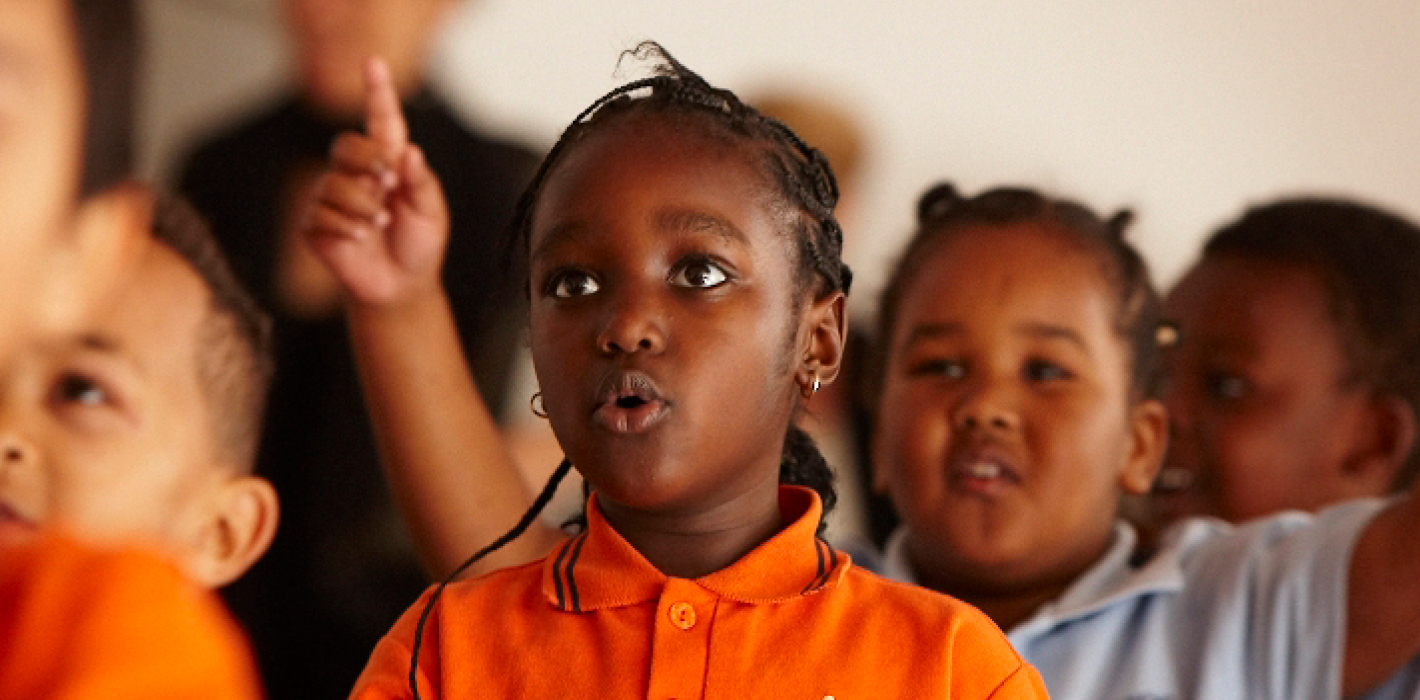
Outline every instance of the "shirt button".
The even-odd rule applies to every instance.
[[[696,614],[692,605],[684,602],[680,602],[671,605],[668,610],[669,617],[673,625],[682,630],[689,630],[696,624]]]

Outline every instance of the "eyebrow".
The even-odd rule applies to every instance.
[[[85,351],[93,352],[114,358],[121,362],[130,366],[140,375],[144,374],[145,367],[134,357],[124,352],[122,344],[112,337],[95,333],[86,333],[79,336],[77,345]]]
[[[1048,340],[1063,340],[1075,345],[1088,355],[1091,354],[1088,346],[1081,335],[1069,327],[1034,322],[1017,325],[1013,330],[1017,335]],[[956,322],[946,322],[920,325],[913,328],[906,342],[910,344],[920,341],[965,334],[963,326]]]
[[[1081,335],[1072,328],[1043,323],[1027,323],[1019,326],[1015,329],[1018,334],[1036,338],[1051,340],[1064,340],[1076,346],[1087,355],[1091,354],[1088,346]]]
[[[673,208],[659,213],[656,218],[657,228],[677,233],[688,233],[707,232],[732,242],[744,244],[748,240],[744,233],[727,220],[701,211],[681,208]]]
[[[707,232],[725,240],[743,245],[748,245],[748,236],[726,219],[693,209],[681,208],[669,208],[656,213],[654,222],[657,229],[675,235],[680,235]],[[548,229],[539,245],[532,251],[531,259],[536,260],[546,256],[556,247],[585,235],[588,227],[576,221],[556,225]]]

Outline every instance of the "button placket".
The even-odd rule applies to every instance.
[[[648,697],[658,699],[678,698],[683,700],[704,697],[704,684],[708,661],[711,623],[717,599],[715,595],[689,580],[673,578],[667,581],[658,601],[652,651],[651,674]]]

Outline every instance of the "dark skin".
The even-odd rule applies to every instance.
[[[607,520],[654,565],[670,576],[699,577],[729,565],[782,528],[777,498],[779,464],[785,432],[813,378],[831,382],[838,370],[846,328],[842,293],[818,294],[798,276],[798,258],[785,213],[759,169],[755,142],[708,137],[650,113],[618,116],[569,148],[548,175],[531,219],[531,345],[548,416],[567,455],[594,487]],[[307,237],[344,285],[355,348],[391,479],[412,522],[429,542],[487,542],[481,531],[455,532],[450,523],[510,522],[517,518],[467,517],[490,507],[519,509],[530,499],[507,480],[518,474],[495,426],[477,399],[461,361],[438,274],[448,217],[436,179],[408,141],[386,71],[372,65],[368,135],[346,134],[336,145]],[[536,557],[545,536],[523,551]],[[472,477],[485,489],[459,487]]]
[[[1114,293],[1099,274],[1099,262],[1047,222],[971,227],[924,252],[930,261],[903,294],[885,375],[875,444],[875,485],[889,495],[910,529],[907,552],[922,583],[978,606],[1005,630],[1017,625],[1059,595],[1109,548],[1120,493],[1145,493],[1165,448],[1166,414],[1159,402],[1130,400],[1129,345],[1115,330],[1117,311]]]
[[[814,300],[798,283],[794,244],[749,148],[725,148],[725,141],[670,128],[655,113],[631,113],[599,128],[564,155],[547,179],[533,215],[531,230],[531,346],[551,425],[566,453],[596,490],[602,510],[614,528],[664,573],[693,579],[730,565],[781,528],[777,491],[783,436],[799,405],[800,387],[836,373],[844,329],[841,293]],[[644,378],[655,386],[642,406],[623,408],[607,400],[608,383]]]

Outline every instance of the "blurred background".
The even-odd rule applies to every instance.
[[[536,384],[518,336],[524,317],[497,278],[497,259],[486,247],[532,168],[571,118],[607,90],[641,73],[616,71],[620,52],[653,38],[693,69],[786,122],[828,153],[848,193],[840,210],[857,279],[850,306],[858,329],[866,328],[883,278],[910,232],[916,200],[932,183],[949,179],[967,194],[1001,184],[1022,184],[1083,201],[1105,214],[1129,206],[1139,215],[1132,232],[1165,288],[1189,265],[1205,235],[1252,203],[1288,194],[1318,193],[1360,198],[1420,219],[1420,2],[1251,2],[1200,0],[1189,3],[901,0],[891,3],[794,0],[721,0],[711,3],[617,0],[145,0],[148,46],[140,114],[143,176],[182,188],[212,221],[239,274],[277,316],[278,369],[259,467],[283,495],[283,524],[270,554],[226,594],[252,634],[272,698],[343,696],[376,641],[427,582],[383,482],[342,323],[337,285],[292,232],[333,134],[358,125],[360,59],[371,46],[399,46],[394,67],[412,129],[445,182],[456,228],[445,272],[471,368],[503,427],[530,488],[540,484],[562,455],[549,429],[526,409]],[[852,398],[854,339],[845,376],[817,399],[807,427],[839,470],[841,501],[828,530],[839,547],[886,535],[892,518],[864,489],[866,414]],[[569,515],[581,506],[580,490],[572,483],[554,511]]]
[[[814,0],[720,0],[711,4],[644,0],[465,0],[437,36],[430,69],[434,85],[472,124],[544,149],[576,112],[619,81],[614,74],[618,51],[653,37],[712,81],[748,95],[785,90],[814,94],[838,104],[860,122],[867,148],[849,255],[863,281],[855,305],[864,314],[890,259],[909,231],[913,201],[931,181],[951,179],[969,191],[1001,182],[1024,182],[1078,197],[1103,210],[1130,205],[1141,215],[1133,232],[1165,286],[1187,265],[1204,233],[1253,201],[1286,192],[1325,191],[1378,201],[1420,217],[1420,4],[1410,0],[1144,3],[1115,0],[965,2],[922,0],[875,3]],[[150,39],[142,125],[145,175],[167,179],[193,138],[270,99],[291,80],[287,39],[276,0],[147,0]]]

